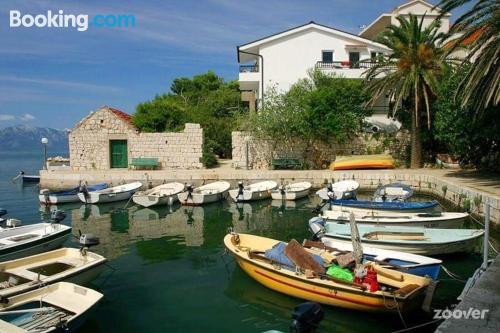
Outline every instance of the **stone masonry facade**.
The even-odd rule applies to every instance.
[[[128,166],[134,158],[158,158],[161,169],[199,169],[203,168],[201,161],[203,145],[203,131],[199,124],[186,123],[183,132],[147,133],[140,132],[132,123],[130,115],[109,107],[102,107],[79,122],[71,132],[69,136],[70,158],[70,163],[73,170],[110,170],[110,140],[127,140]]]
[[[269,169],[272,158],[294,158],[305,162],[309,168],[320,169],[328,168],[329,164],[334,161],[336,156],[349,155],[374,154],[391,154],[395,159],[399,165],[404,165],[409,151],[410,137],[408,132],[400,131],[394,134],[385,134],[379,133],[375,134],[365,133],[353,138],[351,141],[341,144],[333,142],[329,145],[321,142],[317,142],[313,144],[307,149],[305,143],[301,142],[274,143],[253,137],[250,133],[244,132],[236,131],[232,133],[232,167],[237,168],[245,169],[248,163],[248,168],[253,169]]]

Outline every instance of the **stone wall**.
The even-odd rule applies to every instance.
[[[158,158],[162,169],[178,168],[187,169],[203,168],[200,158],[202,157],[203,137],[203,131],[199,124],[186,124],[184,131],[173,133],[142,133],[128,120],[119,117],[108,108],[102,108],[83,119],[69,134],[70,159],[71,167],[75,170],[105,170],[110,169],[110,140],[127,140],[128,160],[129,165],[133,158],[146,157]]]
[[[410,140],[409,132],[401,131],[394,134],[375,133],[377,134],[364,133],[343,144],[336,143],[332,141],[330,145],[319,142],[314,143],[307,150],[305,142],[285,142],[277,144],[265,140],[254,138],[250,133],[236,131],[232,133],[232,161],[234,168],[264,169],[268,169],[270,161],[274,158],[281,158],[285,157],[305,160],[306,164],[311,168],[327,168],[337,155],[383,154],[381,153],[391,154],[395,159],[399,165],[404,165],[407,157]]]

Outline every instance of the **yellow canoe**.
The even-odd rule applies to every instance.
[[[371,292],[352,283],[320,278],[318,277],[308,278],[303,274],[283,268],[265,258],[263,253],[281,241],[247,234],[230,233],[225,236],[224,241],[225,246],[241,268],[254,279],[265,286],[278,292],[302,299],[317,302],[328,305],[363,311],[388,312],[403,311],[408,311],[421,305],[431,279],[388,269],[374,263],[366,264],[372,266],[378,274],[378,282],[389,288],[385,291]],[[320,254],[323,250],[317,249],[308,249],[309,252]]]
[[[377,154],[379,155],[365,155],[343,156],[337,157],[335,161],[331,163],[330,168],[332,170],[342,170],[365,169],[390,169],[394,168],[394,160],[391,155]]]

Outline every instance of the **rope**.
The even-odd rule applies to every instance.
[[[443,319],[438,319],[418,325],[403,329],[401,330],[391,332],[393,333],[399,333],[411,331],[415,329],[423,327],[440,321]]]
[[[443,265],[441,265],[441,267],[445,273],[449,276],[454,280],[459,281],[463,283],[467,282],[460,276],[459,275],[452,272]]]
[[[132,199],[133,195],[129,198],[129,199],[126,204],[123,208],[124,209],[126,209],[128,205]]]

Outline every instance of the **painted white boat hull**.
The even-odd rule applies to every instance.
[[[10,229],[6,229],[0,232],[0,262],[21,258],[56,249],[60,247],[68,240],[71,235],[71,227],[60,224],[40,223],[41,224],[23,226]],[[13,242],[9,241],[10,238],[24,235],[31,234],[37,230],[43,231],[39,236],[28,239],[24,241]]]
[[[379,249],[394,251],[397,251],[427,256],[448,254],[466,252],[471,252],[477,246],[477,239],[468,239],[470,240],[452,242],[439,244],[399,244],[379,242],[376,243],[362,240],[363,248],[367,246]],[[339,239],[332,235],[327,234],[323,237],[327,239],[332,239],[336,241],[348,244],[352,244],[350,240]]]
[[[194,189],[190,193],[189,191],[185,191],[178,194],[178,199],[182,205],[195,206],[216,202],[223,200],[227,197],[227,193],[230,187],[229,183],[225,181],[219,181],[213,183],[207,184]]]
[[[40,203],[45,204],[51,204],[51,205],[67,203],[79,202],[80,200],[78,196],[78,194],[70,195],[59,196],[53,195],[49,195],[48,197],[49,199],[47,203],[47,198],[45,195],[39,194],[39,199]]]
[[[88,192],[88,197],[86,198],[84,193],[78,193],[79,200],[84,203],[91,204],[113,202],[119,201],[128,200],[132,197],[132,195],[138,191],[142,185],[140,182],[131,183],[122,185],[97,191]]]
[[[227,195],[227,190],[225,191],[211,194],[207,194],[193,193],[189,196],[188,192],[183,192],[178,194],[178,199],[182,205],[191,205],[196,206],[215,202],[222,201]]]
[[[178,196],[177,194],[168,196],[148,195],[135,194],[132,198],[133,202],[141,206],[145,207],[149,207],[163,205],[172,204],[178,201]]]
[[[234,202],[243,202],[261,200],[265,199],[270,198],[273,190],[277,188],[278,184],[273,181],[265,181],[252,184],[245,186],[242,190],[239,188],[228,191],[230,196]]]
[[[366,225],[383,225],[406,226],[410,226],[430,228],[458,228],[462,226],[469,215],[465,213],[444,213],[440,216],[427,216],[417,213],[408,213],[388,214],[378,211],[379,212],[359,213],[354,212],[356,223]],[[347,207],[344,211],[323,211],[322,218],[329,222],[349,223],[349,217],[350,211]]]
[[[309,195],[309,189],[306,190],[294,192],[285,192],[285,194],[282,194],[280,190],[274,190],[271,194],[273,200],[289,200],[291,201],[303,198]]]

